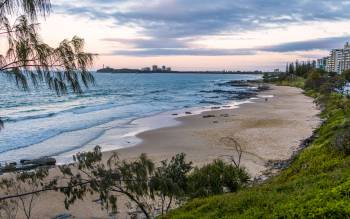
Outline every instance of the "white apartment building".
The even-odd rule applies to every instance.
[[[336,72],[340,74],[341,73],[346,70],[350,69],[350,45],[347,41],[343,49],[335,49],[331,50],[330,55],[329,57],[326,57],[322,59],[317,60],[317,67],[329,72]]]

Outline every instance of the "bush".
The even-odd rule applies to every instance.
[[[243,186],[249,181],[249,177],[247,173],[244,169],[236,167],[221,160],[215,160],[214,162],[205,166],[201,168],[195,168],[193,172],[189,175],[188,180],[188,193],[191,198],[211,196],[212,195],[222,194],[227,191],[228,192],[236,192],[239,188]]]
[[[350,129],[344,129],[346,130],[342,130],[338,132],[337,132],[334,138],[332,145],[337,151],[342,153],[346,155],[350,155]]]

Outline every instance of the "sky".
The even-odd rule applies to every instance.
[[[43,39],[53,45],[65,38],[70,38],[77,35],[85,39],[87,51],[100,54],[94,65],[94,69],[100,68],[104,65],[116,68],[139,68],[155,64],[170,66],[175,70],[271,70],[277,68],[284,70],[286,62],[297,60],[313,60],[327,55],[330,49],[342,47],[346,41],[350,41],[350,0],[344,0],[213,0],[54,0],[53,5],[53,11],[49,17],[41,21],[41,32]]]

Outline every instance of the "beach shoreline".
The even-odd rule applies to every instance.
[[[271,89],[259,92],[258,97],[233,109],[226,109],[222,108],[217,110],[204,111],[199,114],[180,117],[176,119],[181,122],[176,126],[168,127],[142,132],[135,136],[143,140],[135,146],[107,152],[103,152],[106,158],[116,151],[122,159],[134,159],[142,153],[146,153],[157,162],[165,159],[169,159],[174,155],[178,153],[185,153],[188,160],[192,161],[197,167],[211,162],[216,159],[222,158],[222,155],[236,155],[231,146],[220,143],[221,139],[227,137],[233,137],[241,144],[244,150],[242,161],[242,166],[246,168],[250,174],[252,178],[259,177],[262,173],[268,169],[267,163],[272,161],[287,160],[297,151],[301,142],[305,139],[312,135],[313,131],[319,126],[320,120],[318,117],[319,111],[313,103],[313,99],[304,95],[301,89],[289,87],[282,87],[271,85]],[[305,112],[305,108],[310,110]]]
[[[231,146],[224,144],[220,140],[226,137],[232,137],[242,145],[244,152],[242,158],[241,166],[246,168],[252,179],[258,178],[269,168],[267,164],[273,161],[288,160],[299,148],[302,141],[311,136],[313,132],[320,124],[319,111],[313,102],[313,99],[304,95],[301,89],[290,87],[282,87],[271,85],[271,89],[259,93],[257,98],[234,109],[221,109],[203,112],[197,115],[190,115],[178,118],[180,125],[142,132],[136,135],[143,141],[135,146],[107,152],[103,152],[103,160],[106,161],[113,153],[117,152],[120,159],[131,160],[136,159],[140,154],[146,153],[156,164],[179,153],[185,153],[187,161],[192,161],[195,166],[201,166],[223,157],[223,155],[236,155]],[[63,195],[53,192],[49,192],[39,195],[36,205],[40,207],[34,209],[33,214],[46,219],[64,213],[68,213],[78,218],[86,218],[86,214],[91,218],[99,218],[108,217],[108,212],[101,210],[99,205],[94,202],[95,196],[85,198],[83,201],[79,200],[68,211],[64,209]],[[119,211],[122,217],[127,215],[128,210],[125,206],[126,200],[121,198]],[[52,172],[56,172],[58,168],[54,168]]]

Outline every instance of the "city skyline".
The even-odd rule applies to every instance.
[[[349,1],[318,1],[316,5],[314,1],[260,1],[256,0],[242,1],[231,1],[225,0],[213,1],[154,0],[146,1],[124,0],[94,1],[58,0],[53,3],[53,12],[44,20],[40,19],[42,38],[51,45],[55,46],[60,40],[77,35],[83,37],[86,41],[87,50],[99,54],[94,67],[98,70],[103,64],[116,68],[122,67],[129,68],[133,67],[140,68],[157,64],[171,65],[174,70],[220,70],[224,69],[241,70],[272,70],[276,68],[283,69],[286,62],[293,60],[314,60],[328,55],[329,49],[341,47],[346,41],[350,41],[350,31],[346,28],[350,23],[350,17],[346,9],[350,7]],[[4,45],[0,39],[0,45]]]

